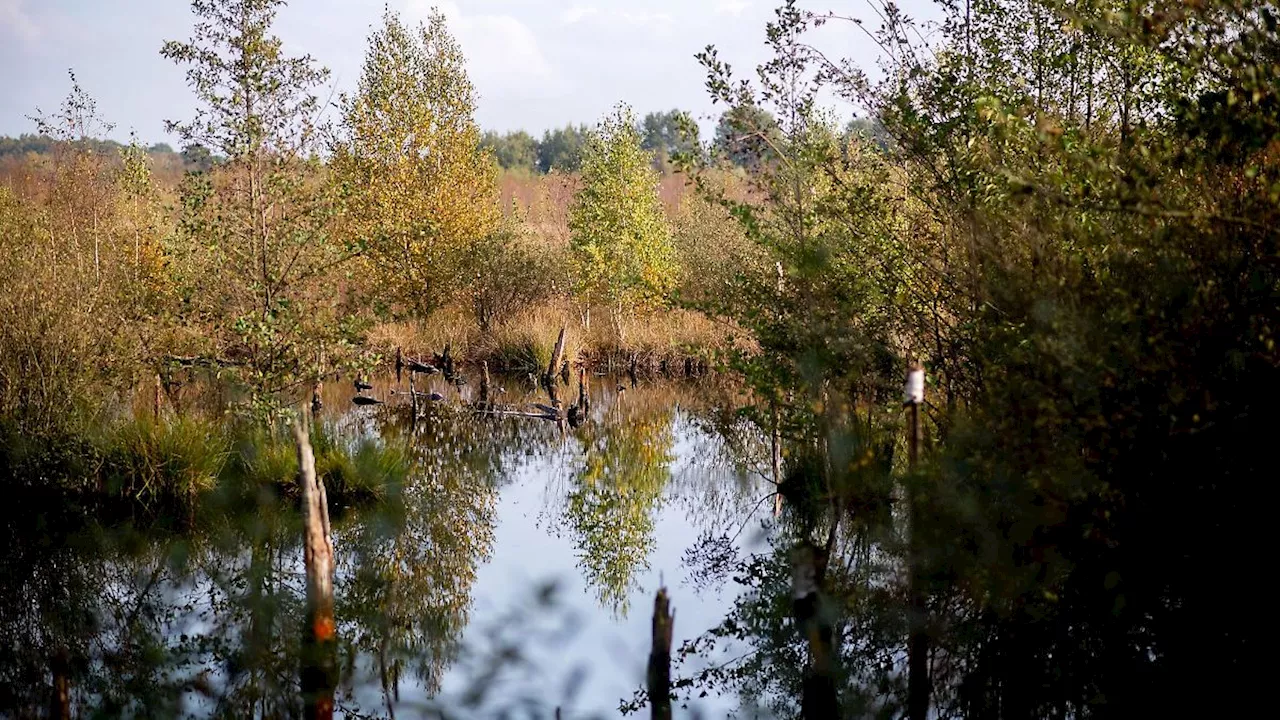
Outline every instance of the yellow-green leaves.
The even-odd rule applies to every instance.
[[[461,47],[449,33],[442,14],[434,12],[426,23],[412,29],[388,10],[382,27],[371,35],[358,93],[343,100],[343,141],[334,149],[334,176],[345,194],[350,232],[368,242],[370,266],[382,289],[404,308],[426,314],[450,299],[459,287],[459,265],[469,247],[495,230],[500,218],[496,186],[496,167],[490,154],[480,148],[481,135],[474,121],[475,91],[467,76]]]
[[[582,187],[575,198],[570,215],[573,249],[577,267],[579,296],[588,304],[607,304],[615,314],[615,324],[632,309],[664,298],[674,285],[677,268],[674,247],[657,191],[658,176],[652,167],[650,154],[645,150],[631,110],[623,104],[604,119],[588,141],[582,161]]]

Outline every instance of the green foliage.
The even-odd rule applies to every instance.
[[[754,167],[775,157],[778,150],[777,145],[781,137],[778,121],[765,109],[749,103],[734,105],[722,115],[717,124],[712,149],[714,155],[740,167]]]
[[[888,51],[889,72],[875,83],[850,63],[831,59],[809,46],[805,31],[843,18],[805,13],[789,2],[767,30],[776,57],[760,69],[758,87],[738,83],[712,50],[702,55],[714,97],[746,117],[771,103],[779,130],[745,159],[757,197],[725,205],[778,272],[745,273],[714,311],[749,329],[759,348],[737,359],[762,399],[751,415],[763,430],[777,411],[789,482],[804,481],[794,530],[800,538],[834,525],[832,567],[863,567],[868,547],[910,568],[928,597],[930,644],[948,657],[932,677],[933,711],[942,716],[1003,717],[1187,712],[1185,688],[1233,684],[1252,631],[1249,619],[1232,619],[1228,601],[1251,571],[1232,548],[1258,546],[1265,523],[1244,497],[1271,469],[1254,418],[1277,401],[1277,276],[1272,262],[1280,219],[1275,182],[1275,68],[1268,60],[1280,45],[1275,12],[1231,2],[1156,7],[1019,1],[947,5],[943,44],[926,51],[916,44],[917,28],[893,5],[871,37]],[[847,714],[901,714],[906,582],[891,574],[828,578],[824,589],[840,606],[851,632],[841,653],[842,699]],[[756,644],[763,660],[709,678],[763,698],[794,698],[798,679],[764,670],[801,661],[772,601],[778,587],[740,608],[693,653],[708,653],[730,637]],[[916,473],[903,467],[896,394],[909,359],[923,359],[930,377],[925,431],[936,443]],[[815,108],[815,97],[830,91],[862,102],[893,139],[879,148],[844,141]],[[895,481],[924,523],[866,513]],[[1209,713],[1237,703],[1205,695],[1194,703]],[[1187,533],[1213,517],[1232,517],[1230,527]],[[739,569],[745,578],[763,570],[749,562]],[[1206,668],[1202,658],[1234,659]],[[867,457],[857,474],[841,470]]]
[[[637,573],[648,568],[648,557],[654,546],[654,516],[670,477],[673,438],[669,415],[633,417],[627,424],[611,424],[597,435],[593,432],[586,436],[587,453],[586,464],[568,495],[566,513],[571,526],[580,563],[588,583],[595,587],[601,603],[623,618],[628,612],[627,600],[635,585]]]
[[[340,344],[340,313],[329,291],[336,269],[361,249],[333,235],[330,225],[336,204],[328,189],[315,150],[317,133],[313,123],[318,101],[312,90],[328,76],[307,57],[289,58],[282,53],[280,40],[269,33],[281,0],[194,0],[192,10],[199,19],[190,42],[167,41],[161,55],[187,67],[187,79],[202,106],[188,123],[169,122],[169,128],[189,143],[198,143],[226,157],[207,178],[190,178],[183,188],[178,265],[188,272],[178,293],[188,300],[179,321],[207,327],[217,355],[229,357],[240,379],[253,391],[253,406],[271,414],[277,407],[278,393],[313,375],[326,347]],[[239,58],[235,63],[223,62],[223,55]]]
[[[655,166],[661,170],[667,169],[677,155],[690,153],[697,150],[695,139],[690,137],[684,129],[692,123],[688,115],[678,110],[664,112],[655,112],[647,114],[640,122],[640,131],[643,138],[641,147],[653,154]]]
[[[475,245],[497,228],[499,217],[493,160],[481,146],[481,136],[474,120],[476,94],[467,74],[461,48],[449,32],[443,15],[437,12],[416,29],[408,28],[388,9],[383,26],[371,35],[358,93],[343,100],[345,138],[336,147],[333,162],[334,179],[344,195],[349,231],[364,239],[369,248],[369,271],[376,276],[384,295],[423,317],[450,301],[465,284],[463,265]]]
[[[539,142],[525,131],[510,132],[503,135],[493,131],[485,132],[480,146],[492,152],[500,167],[507,170],[518,170],[532,173],[538,170],[539,156]]]
[[[193,417],[184,417],[160,422],[152,418],[138,418],[112,429],[102,440],[100,482],[108,496],[129,498],[145,508],[179,512],[193,510],[199,497],[215,488],[227,458],[229,445],[226,430],[220,424]]]
[[[505,219],[500,228],[474,244],[464,266],[474,274],[470,289],[474,314],[481,333],[489,333],[496,324],[548,298],[551,292],[549,278],[553,275],[552,257],[545,249],[534,244],[520,217]]]
[[[564,128],[545,131],[542,139],[538,145],[538,169],[545,174],[552,171],[572,172],[580,170],[591,130],[585,125],[576,127],[568,125]]]
[[[574,200],[569,223],[572,234],[572,246],[578,270],[578,296],[587,304],[604,304],[614,315],[615,327],[621,336],[622,317],[636,308],[660,300],[672,288],[677,271],[673,246],[660,201],[656,192],[658,177],[651,167],[630,109],[620,105],[589,138],[583,158],[582,187]]]

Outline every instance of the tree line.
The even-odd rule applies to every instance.
[[[723,158],[736,165],[743,166],[750,161],[750,155],[744,151],[742,139],[735,134],[735,126],[742,126],[740,119],[725,113],[717,123],[713,140],[708,144],[699,143],[697,126],[689,113],[677,109],[663,112],[649,112],[636,122],[641,147],[651,155],[654,167],[665,172],[673,171],[682,156],[697,155],[705,160],[713,156]],[[502,133],[487,130],[482,139],[482,145],[493,153],[502,169],[546,174],[552,171],[575,172],[581,169],[582,156],[591,128],[585,125],[568,125],[562,128],[545,131],[540,140],[524,130]],[[873,118],[859,117],[848,121],[843,130],[844,138],[869,137],[884,150],[890,140],[883,126]],[[777,122],[767,110],[755,109],[759,126],[766,128],[776,127]]]

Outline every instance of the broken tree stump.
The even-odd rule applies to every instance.
[[[559,371],[564,360],[564,350],[566,335],[566,328],[562,326],[559,332],[548,367],[545,374],[545,383],[549,385],[553,384],[555,378]]]
[[[305,719],[309,720],[330,720],[334,713],[334,694],[338,677],[333,586],[334,562],[325,488],[315,469],[315,459],[307,430],[299,423],[295,423],[294,429],[302,494],[302,510],[304,522],[304,563],[306,578],[306,600],[302,643],[300,677]]]
[[[652,645],[647,672],[647,688],[653,720],[668,720],[672,719],[670,664],[674,617],[674,613],[670,608],[669,598],[665,587],[659,589],[655,597],[654,610],[652,622]]]

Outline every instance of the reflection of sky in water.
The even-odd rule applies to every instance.
[[[701,592],[692,585],[684,554],[706,535],[734,537],[740,547],[754,542],[771,503],[757,504],[769,489],[739,472],[728,444],[704,419],[713,402],[689,384],[648,383],[618,396],[615,380],[592,379],[594,424],[561,435],[553,424],[530,418],[477,419],[449,387],[449,406],[416,426],[414,471],[405,495],[409,516],[402,532],[395,513],[366,507],[334,520],[341,657],[347,660],[338,705],[374,717],[386,714],[375,651],[379,642],[402,641],[397,717],[492,717],[501,709],[520,717],[549,717],[556,706],[566,708],[565,717],[613,717],[643,684],[650,645],[653,594],[665,582],[675,611],[674,649],[722,621],[737,587],[715,583]],[[138,533],[125,526],[81,529],[45,548],[8,542],[3,579],[14,586],[0,606],[0,631],[23,637],[0,672],[31,667],[47,682],[47,635],[94,659],[83,674],[127,696],[140,691],[125,678],[156,663],[155,697],[174,696],[190,716],[234,715],[258,702],[258,680],[270,676],[269,707],[291,707],[296,701],[297,646],[304,580],[298,518],[292,502],[217,506],[195,536]],[[406,442],[407,414],[387,408],[354,408],[350,381],[327,384],[324,421],[331,441],[353,452],[365,437]],[[428,698],[412,667],[416,659],[427,660],[433,674],[455,631],[461,631],[462,654],[444,670],[440,697]],[[113,665],[102,658],[135,640],[154,641],[164,652]],[[707,717],[723,717],[737,699],[709,697],[696,705]],[[264,653],[239,656],[261,612]],[[546,396],[508,380],[510,403],[525,405]],[[379,378],[370,394],[405,405],[389,380]],[[78,682],[80,710],[98,706],[91,683]],[[480,678],[490,693],[475,709],[466,700]],[[538,588],[556,583],[552,604],[538,604]],[[594,549],[594,577],[582,558],[585,549]],[[33,701],[45,708],[45,690],[37,687]],[[200,692],[181,684],[203,676]],[[697,669],[674,664],[675,677]],[[498,664],[503,647],[514,651]]]
[[[687,581],[689,572],[681,558],[705,532],[735,536],[740,547],[760,542],[760,522],[771,506],[756,504],[768,491],[736,472],[723,442],[679,409],[669,415],[672,433],[670,477],[654,515],[653,550],[647,558],[640,557],[624,615],[602,605],[579,565],[579,551],[565,517],[565,499],[586,461],[582,443],[573,433],[533,452],[515,450],[498,483],[497,524],[490,558],[481,565],[471,592],[473,603],[460,657],[446,672],[441,693],[433,702],[407,683],[401,684],[399,709],[410,714],[425,707],[458,708],[479,677],[486,677],[501,647],[512,646],[520,660],[507,660],[480,708],[511,708],[527,701],[545,712],[562,705],[566,716],[619,716],[618,706],[643,686],[650,642],[653,595],[663,582],[668,587],[675,614],[673,649],[721,622],[737,588],[733,584],[698,591]],[[722,718],[737,705],[736,699],[711,696],[678,711]],[[606,424],[626,421],[610,393],[596,400],[594,415]],[[365,709],[379,708],[382,698],[375,683],[357,696]],[[550,605],[538,605],[538,590],[552,584],[556,588]],[[673,676],[692,669],[673,664]]]

